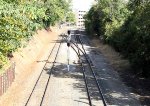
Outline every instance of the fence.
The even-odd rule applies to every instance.
[[[4,93],[6,92],[9,87],[9,85],[10,87],[15,78],[15,63],[14,63],[4,72],[6,73],[1,74],[0,77],[0,96]]]

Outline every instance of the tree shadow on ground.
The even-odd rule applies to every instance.
[[[141,105],[148,106],[150,106],[150,78],[145,78],[141,76],[136,75],[133,71],[135,69],[131,69],[127,70],[123,70],[120,72],[119,73],[123,81],[128,87],[132,88],[132,92],[136,94],[138,97],[141,103]]]
[[[125,85],[129,88],[130,88],[131,92],[131,94],[134,94],[138,99],[139,97],[139,101],[141,102],[141,105],[145,105],[149,106],[150,104],[150,88],[149,90],[150,86],[150,78],[145,78],[135,74],[134,72],[135,70],[133,68],[129,67],[124,67],[120,70],[119,68],[120,72],[119,70],[118,73],[120,77],[120,78]],[[104,60],[106,62],[106,64],[110,64],[108,59]],[[92,54],[93,50],[95,51],[95,49],[92,50],[92,48],[89,53],[90,54]],[[89,44],[91,45],[93,45],[89,42],[83,44],[87,45]],[[87,38],[89,37],[83,37],[88,40],[86,41],[91,41]],[[118,70],[111,69],[114,70],[115,72]],[[98,54],[97,51],[94,53]],[[101,55],[102,55],[100,51],[99,53]],[[112,68],[113,68],[113,66],[109,67]],[[85,34],[84,31],[83,34]]]
[[[76,89],[80,90],[80,92],[87,94],[85,86],[85,82],[84,82],[82,70],[80,65],[74,64],[76,65],[70,65],[70,71],[68,71],[67,65],[62,63],[55,63],[55,64],[51,71],[52,71],[51,75],[52,73],[53,77],[64,78],[69,78],[74,79],[78,82],[73,83],[73,87],[76,91]],[[101,97],[100,99],[99,94],[96,87],[95,88],[95,84],[89,82],[91,81],[89,80],[94,80],[90,77],[92,76],[87,76],[88,78],[89,83],[90,83],[89,86],[90,86],[89,88],[92,100],[99,101],[97,100],[101,100]],[[87,99],[89,98],[85,98],[83,99]],[[45,70],[49,71],[47,69]],[[50,72],[46,72],[48,73]]]
[[[95,68],[96,76],[97,74],[98,81],[101,86],[101,88],[103,92],[104,96],[106,100],[109,105],[120,105],[120,106],[132,104],[130,99],[128,95],[128,90],[125,90],[124,93],[121,92],[122,88],[121,90],[117,84],[116,86],[116,90],[114,90],[110,89],[113,84],[111,85],[104,84],[108,81],[118,81],[115,74],[113,73],[114,68],[113,70],[111,66],[110,66],[108,61],[106,60],[102,54],[98,52],[94,49],[95,47],[90,46],[90,48],[88,52],[88,55],[93,54],[98,55],[102,57],[100,61],[102,62],[101,67],[102,68],[98,68],[100,69]],[[80,89],[81,92],[85,92],[86,94],[85,84],[83,78],[82,72],[81,70],[81,66],[79,65],[72,65],[70,66],[72,70],[73,71],[68,71],[67,69],[67,65],[62,63],[55,63],[55,64],[52,70],[52,74],[54,77],[63,78],[70,78],[78,80],[78,83],[74,83],[73,86],[76,89]],[[96,101],[101,100],[100,95],[99,97],[99,92],[98,92],[96,87],[95,87],[94,83],[90,83],[90,87],[91,93],[91,98]],[[65,44],[66,40],[66,39],[62,39],[64,40],[57,40],[53,42],[59,42],[57,43],[64,42]],[[89,39],[87,43],[84,42],[84,45],[89,46],[90,42],[89,41]],[[86,77],[88,77],[89,81],[90,82],[90,80],[94,80],[93,79],[90,75]],[[112,75],[109,74],[111,73],[106,73],[108,72],[112,72]],[[125,84],[121,83],[120,86]],[[51,69],[47,69],[48,72]],[[131,91],[134,93],[135,93],[135,91]],[[107,72],[106,71],[106,70],[109,70]],[[77,41],[76,43],[78,43]],[[87,99],[86,97],[85,99]],[[106,86],[103,86],[104,85]]]

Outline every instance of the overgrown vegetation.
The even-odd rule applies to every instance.
[[[85,20],[86,31],[91,35],[97,35],[101,37],[99,38],[103,38],[104,42],[105,42],[113,46],[116,50],[120,52],[127,58],[128,58],[132,65],[136,71],[136,73],[139,73],[146,76],[150,75],[150,46],[150,4],[149,0],[130,0],[129,2],[125,2],[125,0],[100,0],[97,4],[92,7],[85,17],[86,22]]]
[[[23,46],[23,42],[30,40],[30,39],[35,31],[42,28],[46,28],[52,25],[54,25],[58,22],[61,22],[66,16],[70,17],[69,16],[71,12],[71,9],[69,8],[70,4],[65,0],[19,0],[0,0],[0,70],[2,70],[3,66],[4,66],[9,63],[8,59],[10,58],[8,57],[12,57],[12,52],[16,51],[19,48]]]

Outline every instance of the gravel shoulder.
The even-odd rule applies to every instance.
[[[98,79],[101,86],[101,89],[105,98],[106,102],[107,100],[108,105],[113,105],[124,106],[128,105],[135,106],[139,106],[141,105],[138,99],[131,90],[131,89],[124,84],[119,75],[113,68],[109,63],[108,59],[100,52],[97,51],[95,47],[96,46],[92,46],[90,41],[89,40],[87,36],[83,35],[82,34],[83,41],[84,39],[84,44],[89,57],[92,61],[96,69],[95,70]]]
[[[129,88],[130,88],[131,92],[135,95],[136,99],[137,97],[141,103],[141,105],[145,106],[149,106],[150,104],[150,80],[149,78],[145,78],[140,76],[139,75],[134,73],[135,70],[131,68],[130,64],[128,60],[124,58],[110,46],[106,44],[105,44],[96,37],[94,38],[92,38],[92,44],[96,49],[98,51],[103,54],[103,55],[107,60],[107,61],[112,68],[113,66],[114,71],[115,71],[119,74],[120,78],[125,85]]]

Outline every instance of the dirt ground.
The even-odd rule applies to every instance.
[[[134,72],[135,70],[131,68],[130,64],[128,60],[123,58],[122,56],[111,47],[108,45],[101,42],[103,41],[101,41],[97,38],[93,38],[92,41],[93,45],[97,47],[97,50],[103,54],[108,60],[111,66],[118,72],[121,77],[122,81],[129,87],[133,90],[131,91],[134,92],[139,99],[142,105],[146,106],[150,106],[150,80],[148,77],[147,79],[135,74]]]
[[[41,67],[43,66],[39,64],[44,64],[36,62],[39,61],[41,59],[46,59],[46,55],[47,55],[49,49],[53,47],[52,42],[53,42],[58,39],[57,38],[58,36],[61,31],[56,28],[52,28],[52,31],[41,30],[37,31],[37,32],[29,42],[25,48],[21,48],[17,51],[19,52],[14,53],[14,58],[11,60],[14,61],[16,63],[15,72],[15,80],[10,88],[8,88],[7,92],[3,94],[0,98],[0,106],[14,106],[17,101],[19,101],[22,95],[27,92],[26,89],[27,88],[26,84],[25,84],[27,80],[31,80],[30,82],[32,82],[32,79],[29,78],[31,78],[30,76],[34,74],[36,70],[37,66]],[[33,83],[34,85],[34,82]]]

